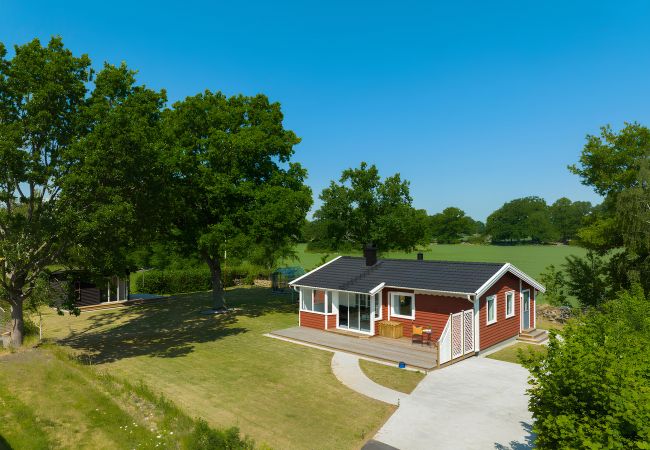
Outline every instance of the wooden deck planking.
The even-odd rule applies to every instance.
[[[419,348],[412,346],[408,340],[394,340],[386,338],[374,337],[369,339],[365,339],[304,327],[294,327],[275,331],[269,334],[283,338],[307,343],[332,349],[353,353],[359,355],[394,363],[403,362],[412,367],[427,370],[431,370],[437,367],[437,352],[432,348],[427,347]]]

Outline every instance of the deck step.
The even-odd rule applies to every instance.
[[[530,330],[525,330],[520,333],[517,339],[520,341],[529,343],[540,344],[544,342],[548,339],[548,331],[539,329],[528,329]]]

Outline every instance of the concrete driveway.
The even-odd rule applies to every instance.
[[[485,358],[473,357],[440,370],[433,371],[427,375],[409,397],[403,400],[400,406],[368,445],[368,449],[383,449],[392,447],[405,450],[428,449],[453,450],[470,449],[532,449],[534,437],[531,433],[531,415],[527,408],[528,398],[526,394],[528,372],[519,365]]]

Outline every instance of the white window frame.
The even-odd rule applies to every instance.
[[[329,290],[324,289],[312,288],[300,288],[300,311],[309,312],[309,313],[325,315],[331,313],[328,313],[328,299],[331,294]],[[324,312],[316,311],[314,309],[314,294],[317,290],[326,292],[325,293],[324,308]],[[311,292],[311,303],[312,309],[307,309],[303,307],[304,303],[302,298],[307,290]]]
[[[389,298],[390,316],[400,318],[414,320],[415,318],[416,307],[415,302],[415,294],[411,293],[403,292],[389,292]],[[394,302],[394,298],[397,296],[406,296],[411,297],[412,301],[412,315],[408,316],[395,313]]]
[[[486,296],[486,324],[489,325],[493,324],[497,322],[497,314],[498,310],[497,306],[498,304],[497,300],[497,296],[496,294],[494,295]],[[494,303],[494,319],[490,322],[489,316],[490,300],[493,299]]]
[[[372,298],[373,304],[375,309],[371,312],[373,312],[373,321],[382,320],[383,309],[382,306],[382,293],[381,291],[371,296]],[[378,309],[378,313],[379,313],[377,317],[375,317],[375,312],[377,312],[377,307]]]
[[[505,316],[506,318],[510,318],[515,316],[515,292],[516,291],[512,290],[511,291],[507,291],[505,294]],[[511,295],[512,305],[512,311],[509,315],[508,313],[508,296]]]

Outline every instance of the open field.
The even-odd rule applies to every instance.
[[[228,304],[240,309],[229,316],[204,316],[199,313],[210,304],[208,293],[186,295],[147,305],[83,314],[79,317],[49,315],[45,317],[45,335],[78,352],[100,369],[135,382],[142,381],[174,402],[190,415],[204,418],[212,425],[219,428],[236,426],[259,443],[278,448],[357,448],[375,432],[393,410],[391,406],[365,397],[350,390],[337,381],[330,369],[331,353],[263,337],[263,333],[295,325],[297,304],[285,296],[273,296],[268,289],[252,288],[238,288],[227,291]]]
[[[525,343],[521,342],[516,343],[496,352],[489,355],[486,357],[489,358],[519,364],[519,350],[523,351],[525,355],[528,351],[536,352],[546,352],[546,346],[542,345],[538,345]]]
[[[424,259],[458,261],[495,262],[510,262],[536,279],[542,271],[550,264],[560,265],[564,263],[566,257],[570,255],[585,256],[586,250],[580,247],[560,245],[526,245],[506,246],[488,245],[454,244],[444,245],[431,245],[421,250],[424,254]],[[327,255],[326,261],[342,254],[349,255],[361,256],[361,252],[335,253],[322,253],[307,251],[306,244],[298,244],[296,248],[298,261],[292,261],[309,270],[320,264],[323,257]],[[394,258],[415,259],[418,251],[410,252],[389,252],[382,255],[382,257]],[[292,264],[288,260],[286,264]]]
[[[392,367],[382,364],[362,359],[359,359],[359,365],[366,376],[375,382],[386,387],[405,393],[411,393],[422,379],[426,376],[423,372],[419,372]]]
[[[553,264],[557,267],[564,263],[567,256],[572,255],[582,256],[586,255],[586,250],[580,247],[559,245],[527,245],[505,246],[461,244],[448,245],[431,245],[424,249],[418,250],[424,252],[424,259],[458,261],[495,262],[507,262],[511,263],[531,276],[539,280],[539,276],[547,266]],[[323,253],[306,251],[306,244],[300,244],[296,247],[297,261],[285,261],[286,265],[298,264],[307,270],[311,270],[322,262],[325,256],[325,262],[341,254],[359,256],[360,252],[335,253]],[[415,259],[418,251],[410,252],[387,252],[382,257],[394,258]],[[545,302],[542,294],[539,298],[540,303]]]

